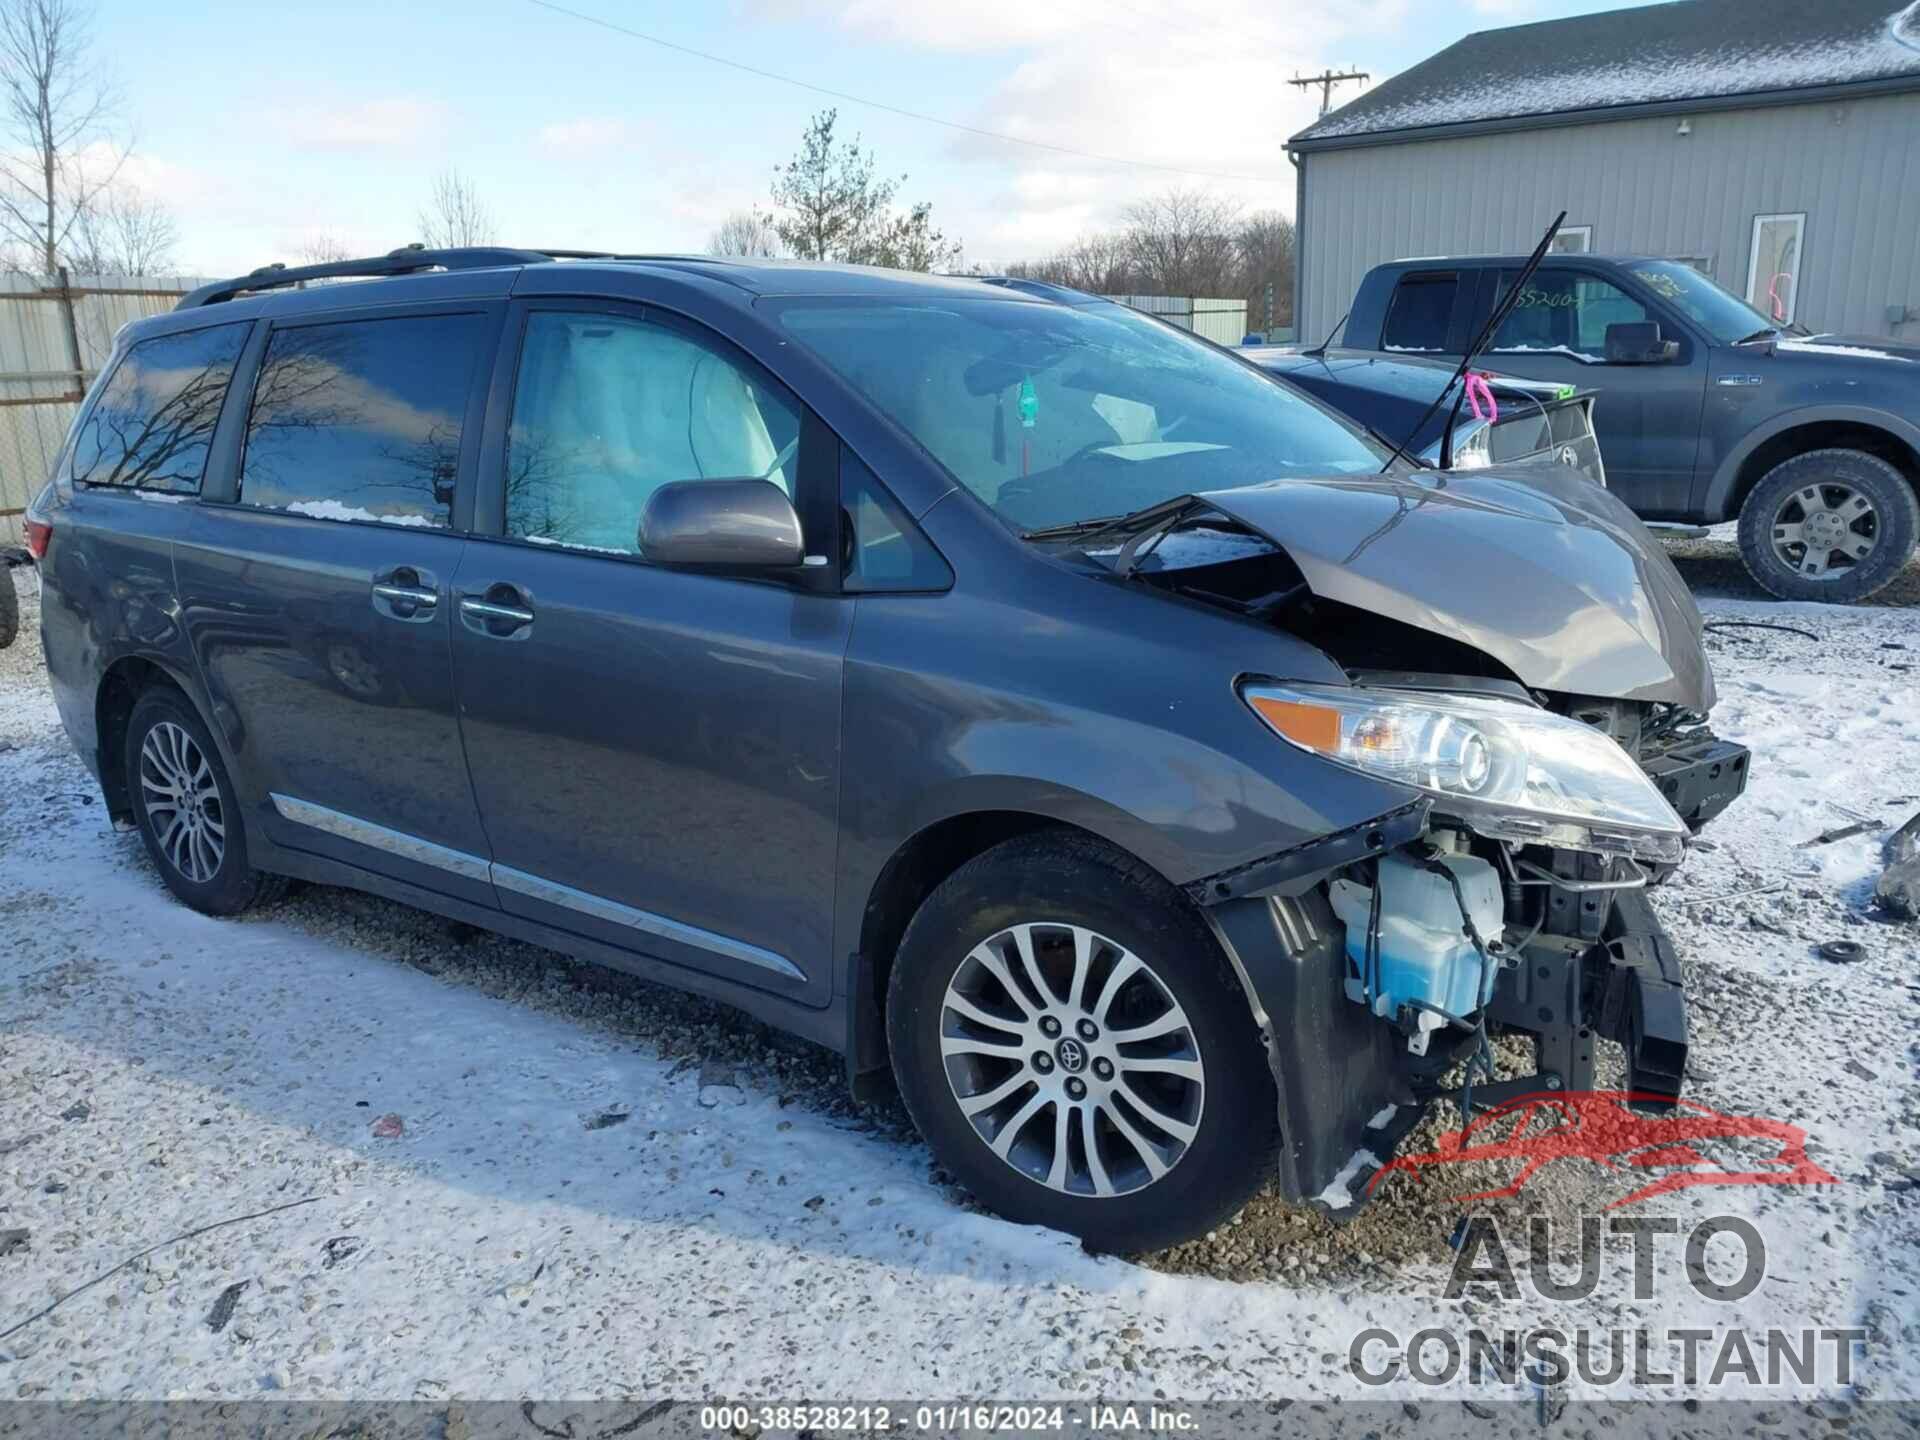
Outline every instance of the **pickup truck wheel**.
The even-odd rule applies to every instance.
[[[1920,527],[1920,504],[1909,481],[1891,464],[1862,450],[1826,448],[1793,457],[1769,470],[1748,496],[1739,516],[1739,542],[1743,563],[1754,580],[1771,594],[1784,599],[1850,602],[1869,597],[1893,580],[1912,557]]]
[[[1207,928],[1174,888],[1142,864],[1090,838],[1052,832],[1008,841],[961,867],[927,899],[903,937],[889,985],[887,1019],[894,1070],[908,1109],[939,1160],[983,1203],[1008,1219],[1068,1231],[1100,1251],[1154,1250],[1204,1233],[1234,1214],[1275,1171],[1278,1140],[1275,1088],[1245,994]]]

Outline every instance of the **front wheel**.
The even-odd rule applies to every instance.
[[[1912,558],[1920,528],[1920,502],[1906,476],[1886,461],[1858,449],[1825,449],[1794,456],[1766,473],[1746,499],[1739,516],[1738,533],[1742,560],[1751,577],[1771,594],[1784,599],[1844,603],[1868,598],[1892,581]]]
[[[1278,1141],[1275,1088],[1248,1001],[1211,934],[1174,888],[1144,865],[1092,839],[1055,833],[1008,841],[959,868],[922,906],[902,941],[889,986],[887,1016],[894,1069],[907,1107],[938,1158],[986,1205],[1007,1218],[1078,1234],[1094,1249],[1126,1252],[1156,1249],[1200,1235],[1234,1214],[1275,1169]]]

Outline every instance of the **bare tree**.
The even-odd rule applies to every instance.
[[[1292,321],[1292,286],[1295,258],[1295,232],[1293,220],[1277,210],[1265,210],[1244,217],[1236,234],[1242,280],[1238,293],[1247,297],[1250,328],[1260,329]]]
[[[480,198],[476,187],[456,169],[449,168],[435,180],[429,205],[421,210],[418,217],[424,243],[430,250],[492,244],[496,236],[495,222],[491,211]]]
[[[785,252],[773,220],[757,210],[737,211],[727,216],[709,238],[706,252],[710,255],[755,258],[777,258]]]
[[[1215,197],[1202,190],[1175,188],[1129,206],[1125,212],[1132,263],[1151,294],[1191,296],[1223,296],[1236,293],[1239,280],[1236,236],[1240,223],[1239,203]]]
[[[115,182],[131,146],[109,133],[118,108],[118,91],[89,61],[91,10],[80,0],[0,0],[0,166],[0,235],[32,251],[36,263],[53,273],[78,221]],[[81,154],[96,144],[106,148],[106,161],[82,168]]]
[[[350,250],[334,231],[328,228],[312,233],[299,243],[296,253],[297,257],[303,264],[321,264],[334,263],[353,258]]]
[[[178,233],[171,211],[163,202],[131,186],[119,186],[96,195],[88,206],[75,212],[65,251],[70,268],[77,273],[94,275],[115,274],[131,276],[162,275],[173,269]]]

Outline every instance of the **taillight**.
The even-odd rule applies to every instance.
[[[44,559],[48,549],[53,531],[51,516],[52,485],[48,485],[27,507],[23,519],[25,545],[31,557],[36,563]]]

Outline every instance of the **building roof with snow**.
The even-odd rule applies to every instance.
[[[1293,136],[1288,146],[1303,151],[1466,133],[1822,98],[1920,88],[1920,0],[1899,7],[1897,0],[1679,0],[1475,33],[1372,89]]]

